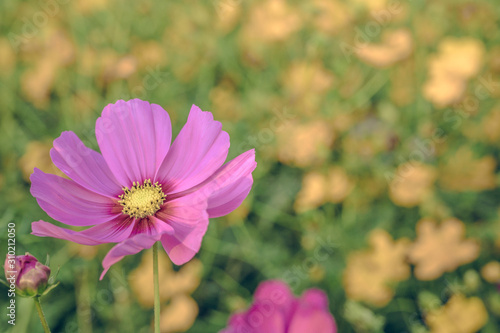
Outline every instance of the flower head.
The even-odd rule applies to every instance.
[[[488,322],[488,313],[481,299],[477,297],[473,297],[467,298],[458,294],[452,296],[448,302],[443,306],[435,310],[429,312],[425,318],[425,320],[431,330],[432,333],[456,333],[454,332],[469,333],[477,332]]]
[[[453,218],[444,220],[439,226],[435,221],[427,219],[423,219],[419,221],[416,228],[417,238],[409,251],[408,256],[409,261],[415,265],[414,273],[417,279],[426,281],[436,279],[446,272],[452,272],[460,266],[474,261],[479,255],[480,247],[476,240],[472,239],[465,239],[466,228],[463,222]]]
[[[27,252],[25,255],[17,256],[13,257],[7,256],[4,265],[4,269],[6,278],[9,283],[15,283],[16,291],[19,295],[30,297],[41,295],[45,290],[47,286],[50,273],[50,268],[42,264],[33,256]]]
[[[31,176],[31,192],[40,206],[51,217],[70,226],[93,226],[83,231],[75,231],[59,227],[44,221],[32,222],[33,235],[63,239],[86,245],[96,245],[106,243],[118,243],[106,256],[103,261],[104,270],[101,279],[109,268],[124,257],[150,247],[157,241],[161,242],[173,263],[179,265],[188,261],[198,252],[210,218],[226,215],[238,207],[250,191],[253,182],[252,173],[256,166],[254,150],[247,151],[225,164],[229,146],[229,135],[223,131],[221,123],[213,120],[211,112],[204,112],[193,104],[185,126],[171,145],[172,134],[169,114],[158,105],[135,99],[127,102],[121,101],[106,106],[96,124],[96,136],[101,153],[91,150],[72,132],[64,132],[54,142],[51,152],[52,161],[69,179],[45,173],[37,168]]]
[[[394,297],[394,290],[390,286],[402,281],[408,279],[410,275],[410,268],[406,261],[407,252],[411,242],[405,238],[394,240],[390,234],[383,230],[379,229],[375,229],[370,233],[369,240],[371,247],[370,249],[357,251],[349,254],[347,261],[347,266],[343,276],[343,284],[347,295],[350,299],[363,301],[379,307],[385,306]]]
[[[328,308],[328,298],[321,290],[313,289],[306,290],[300,298],[295,298],[287,285],[280,281],[270,280],[260,284],[255,293],[254,298],[254,302],[250,308],[245,312],[233,315],[230,319],[227,328],[219,333],[237,333],[241,332],[250,333],[300,333],[304,332],[327,333],[336,333],[337,329],[335,321]]]

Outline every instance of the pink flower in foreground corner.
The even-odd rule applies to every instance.
[[[105,107],[100,118],[96,121],[96,137],[102,155],[86,147],[73,132],[64,132],[55,140],[51,152],[52,161],[70,180],[35,169],[30,179],[32,183],[31,192],[42,209],[53,219],[72,226],[93,226],[81,232],[59,227],[44,221],[32,222],[32,234],[44,237],[54,237],[86,245],[96,245],[106,243],[117,243],[104,258],[102,278],[110,267],[127,255],[135,254],[160,241],[174,264],[181,265],[188,261],[198,252],[210,218],[226,215],[238,207],[248,194],[253,183],[252,172],[256,166],[254,149],[249,150],[225,164],[230,143],[228,134],[222,130],[221,123],[213,120],[213,115],[193,105],[186,123],[171,145],[171,125],[168,113],[158,105],[136,99],[126,102],[121,100]]]
[[[294,297],[289,288],[285,283],[275,280],[270,280],[260,284],[254,295],[254,303],[246,312],[233,315],[229,320],[228,327],[219,333],[332,333],[336,333],[337,329],[335,321],[328,308],[328,299],[323,291],[316,289],[310,289],[304,292],[300,298]]]

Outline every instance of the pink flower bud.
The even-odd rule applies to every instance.
[[[12,257],[7,255],[4,266],[5,274],[7,280],[9,284],[15,284],[17,293],[21,296],[33,297],[34,296],[41,295],[46,288],[50,274],[50,268],[40,263],[35,257],[28,253],[24,255]]]

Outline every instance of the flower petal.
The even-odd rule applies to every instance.
[[[32,234],[41,237],[52,237],[66,240],[85,245],[95,245],[112,242],[120,242],[128,238],[132,231],[134,226],[134,221],[127,216],[122,215],[112,220],[90,228],[82,231],[76,231],[59,227],[47,222],[41,220],[32,223]]]
[[[292,333],[313,332],[324,333],[336,333],[337,329],[335,321],[328,308],[328,299],[326,295],[323,291],[316,289],[310,289],[304,293],[300,300],[290,323],[289,332]]]
[[[222,123],[213,120],[213,115],[209,112],[204,112],[193,104],[187,122],[175,140],[165,159],[158,170],[156,181],[160,182],[167,194],[181,192],[197,185],[202,182],[214,173],[224,162],[227,157],[229,146],[229,136],[226,132],[222,131]]]
[[[328,311],[328,297],[322,290],[313,288],[306,291],[305,291],[301,298],[301,302],[302,302],[309,305],[309,306]]]
[[[106,106],[96,124],[96,136],[101,152],[109,167],[122,186],[130,187],[134,181],[142,182],[147,179],[153,180],[157,169],[167,154],[171,140],[171,125],[168,113],[160,106],[136,99],[126,102],[122,100]]]
[[[165,234],[161,237],[162,244],[167,253],[174,264],[179,265],[183,264],[193,258],[195,254],[199,251],[203,237],[206,232],[209,221],[207,211],[206,213],[207,198],[196,192],[165,203],[165,209],[163,209],[156,214],[158,218],[168,223],[175,231],[173,235]]]
[[[224,187],[217,191],[209,198],[207,211],[210,218],[214,218],[226,215],[230,213],[241,205],[241,204],[248,195],[251,189],[253,182],[252,174],[249,175],[234,182],[234,183]]]
[[[149,248],[157,241],[161,239],[161,234],[144,234],[138,234],[132,237],[127,239],[116,245],[109,251],[103,260],[103,264],[104,270],[100,276],[100,280],[102,280],[104,276],[111,266],[120,260],[127,255],[135,254],[143,250]]]
[[[254,332],[265,333],[285,333],[286,329],[286,324],[285,319],[282,313],[279,308],[276,308],[275,304],[274,304],[268,300],[266,301],[256,301],[247,312],[246,319],[247,327],[252,327],[254,330]],[[303,331],[306,332],[315,332],[313,331]]]
[[[294,315],[289,328],[289,333],[301,333],[305,332],[326,333],[336,333],[337,329],[335,321],[332,315],[328,312],[316,309],[308,308],[304,306],[299,305]]]
[[[172,262],[177,265],[181,265],[191,260],[200,249],[202,240],[206,232],[208,225],[208,215],[206,219],[202,220],[193,228],[189,230],[176,231],[175,235],[170,235],[166,234],[162,236],[161,241],[164,248]]]
[[[54,142],[54,146],[51,150],[50,154],[53,162],[63,173],[80,185],[92,191],[106,196],[117,197],[122,191],[122,187],[113,175],[102,155],[85,146],[75,133],[68,131],[62,133]]]
[[[254,294],[254,298],[256,302],[272,302],[276,309],[276,310],[280,312],[284,318],[286,322],[289,322],[293,314],[293,312],[297,304],[297,301],[292,292],[287,284],[279,280],[268,280],[260,283]]]
[[[208,197],[208,205],[207,209],[210,218],[213,218],[225,215],[237,208],[247,196],[253,183],[252,173],[257,164],[255,161],[255,150],[253,149],[238,156],[218,169],[212,176],[199,185],[184,192],[173,194],[174,197],[197,191]]]
[[[229,318],[228,323],[227,328],[226,328],[219,332],[220,333],[252,333],[253,331],[245,321],[246,312],[244,313],[238,313],[231,315],[230,320]]]
[[[31,182],[31,193],[36,199],[40,207],[51,217],[65,224],[77,226],[88,226],[103,223],[111,220],[121,214],[121,206],[115,201],[110,198],[93,192],[79,185],[73,181],[51,174],[47,174],[36,168],[30,178]]]

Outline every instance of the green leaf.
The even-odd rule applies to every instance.
[[[59,281],[54,284],[49,285],[46,290],[42,293],[42,297],[43,296],[49,293],[49,292],[60,284],[60,281]]]

